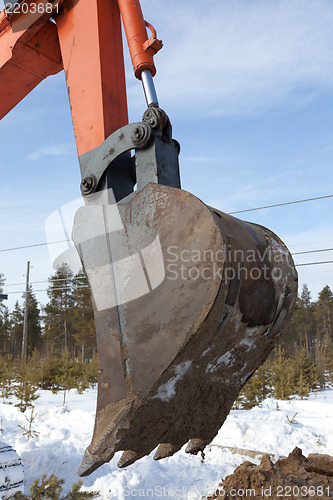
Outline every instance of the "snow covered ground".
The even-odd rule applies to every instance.
[[[211,445],[205,450],[205,458],[202,463],[201,456],[189,456],[182,450],[173,457],[157,462],[152,457],[154,452],[128,468],[123,470],[116,468],[120,456],[119,452],[110,463],[105,465],[88,477],[83,479],[84,490],[99,490],[101,499],[169,498],[186,499],[199,498],[212,492],[223,477],[229,474],[248,457],[235,454],[222,447],[234,447],[268,453],[278,456],[286,456],[298,445],[306,456],[310,453],[327,453],[333,456],[333,388],[312,394],[307,400],[294,399],[287,401],[279,401],[269,398],[262,405],[251,410],[233,410]],[[73,390],[68,394],[66,408],[62,406],[63,393],[54,394],[49,391],[41,391],[35,409],[37,416],[32,428],[39,433],[34,439],[27,440],[18,425],[27,427],[25,416],[30,417],[29,409],[24,414],[12,405],[0,403],[0,416],[3,432],[0,436],[0,440],[11,445],[21,457],[25,472],[25,490],[26,494],[33,481],[44,473],[48,475],[52,473],[65,480],[64,488],[67,492],[78,479],[77,472],[85,447],[89,444],[94,424],[96,389],[91,389],[80,395]]]

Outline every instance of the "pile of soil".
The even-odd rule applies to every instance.
[[[241,500],[253,498],[260,499],[272,499],[276,500],[287,499],[306,499],[325,500],[333,498],[333,457],[328,455],[310,454],[307,458],[303,456],[302,450],[296,447],[288,457],[279,460],[274,464],[268,455],[263,456],[259,465],[246,461],[236,469],[232,475],[227,476],[210,499],[234,499]]]

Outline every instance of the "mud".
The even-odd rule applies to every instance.
[[[333,457],[328,455],[310,454],[307,458],[302,454],[302,450],[296,447],[289,456],[273,463],[268,455],[263,456],[259,465],[246,461],[236,469],[234,473],[226,477],[224,481],[220,484],[215,493],[210,499],[247,499],[251,498],[262,499],[308,499],[325,500],[333,498]]]

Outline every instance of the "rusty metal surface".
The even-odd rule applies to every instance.
[[[145,188],[117,204],[123,229],[115,230],[109,222],[114,219],[114,208],[82,207],[76,216],[73,237],[88,275],[93,294],[99,357],[99,382],[96,420],[94,434],[81,465],[80,474],[87,475],[112,457],[116,451],[126,451],[118,464],[122,467],[129,465],[162,444],[155,455],[156,459],[171,455],[192,439],[186,451],[194,453],[212,441],[226,418],[235,399],[248,378],[264,361],[289,321],[297,292],[297,274],[290,254],[279,238],[266,228],[241,221],[207,206],[194,196],[182,190],[149,183]],[[120,265],[130,256],[143,269],[119,273]],[[91,234],[93,227],[97,236],[86,241],[84,235]],[[96,230],[96,218],[99,209],[101,230]],[[113,307],[108,307],[109,297],[113,297]],[[132,291],[132,298],[128,301],[127,289]],[[111,276],[107,266],[113,261]]]

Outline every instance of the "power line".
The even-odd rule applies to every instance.
[[[61,198],[44,200],[40,200],[23,204],[13,205],[0,206],[0,211],[7,210],[11,209],[10,210],[18,208],[22,208],[30,206],[46,205],[51,203],[68,202],[72,201],[72,198],[69,196]],[[325,144],[322,145],[317,147],[322,147],[327,145]],[[313,146],[314,149],[317,146]]]
[[[321,147],[333,144],[333,141],[315,146],[310,146],[306,148],[301,148],[266,156],[259,157],[241,162],[230,163],[226,165],[205,170],[206,172],[220,170],[230,167],[237,166],[254,162],[286,155],[291,153],[304,151]],[[203,180],[208,178],[217,177],[221,175],[227,175],[235,173],[239,173],[251,170],[262,168],[268,166],[274,166],[279,164],[315,156],[331,152],[333,152],[333,148],[328,150],[318,152],[292,158],[288,158],[278,162],[275,162],[248,168],[248,169],[235,170],[228,172],[224,172],[215,176],[210,177],[208,176],[197,179],[190,179],[195,182]],[[35,203],[23,204],[22,205],[2,207],[2,209],[22,208],[26,206],[41,205],[48,203],[68,200],[68,198],[64,198],[62,199],[57,199]],[[19,218],[25,216],[36,215],[44,213],[50,213],[50,211],[55,209],[50,209],[41,211],[4,217],[0,219],[2,221],[15,218]]]
[[[246,169],[232,170],[226,172],[222,172],[218,174],[211,176],[207,176],[194,179],[190,178],[190,182],[195,182],[227,175],[245,172],[254,170],[270,166],[274,166],[289,162],[307,158],[324,154],[333,152],[333,148],[328,150],[319,152],[306,155],[299,156],[283,160],[276,162],[267,163],[265,164],[247,168]],[[220,170],[226,167],[217,167],[212,169],[206,169],[205,172]]]
[[[52,292],[55,291],[60,291],[73,290],[73,288],[71,287],[63,287],[59,288],[52,288]],[[44,292],[49,290],[47,289],[40,289],[36,290],[29,290],[28,293],[33,294],[37,292]],[[87,285],[83,285],[74,288],[74,291],[80,289],[87,288],[91,288]],[[22,294],[26,292],[24,291],[13,291],[15,292],[10,292],[9,295],[18,294]]]
[[[51,284],[55,282],[73,280],[79,280],[82,278],[80,277],[75,277],[71,278],[63,278],[55,279],[51,278],[47,280],[37,281],[30,281],[30,285],[44,283],[49,283]],[[24,283],[14,283],[8,284],[6,283],[5,287],[12,286],[18,286],[26,284]]]
[[[324,199],[333,197],[333,194],[329,195],[324,196],[305,199],[287,202],[276,204],[259,207],[248,209],[230,212],[227,214],[231,215],[234,214],[247,212],[271,208],[289,205],[294,204],[302,203],[311,201]]]
[[[272,183],[257,186],[254,188],[248,188],[240,190],[233,191],[228,193],[227,199],[231,197],[231,195],[237,194],[245,192],[256,191],[269,188],[270,187],[274,187],[288,185],[290,184],[304,182],[310,180],[317,179],[325,177],[333,176],[333,173],[327,173],[329,174],[315,175],[317,176],[304,177],[293,179],[279,183],[274,182]],[[0,222],[5,220],[24,217],[27,217],[31,215],[35,215],[45,213],[50,213],[50,210],[45,210],[43,211],[36,212],[25,214],[27,213],[21,214],[17,214],[17,215],[0,218]],[[241,171],[234,171],[237,172],[243,172]],[[5,250],[0,250],[1,251],[7,251]],[[23,247],[18,247],[21,248]]]
[[[328,239],[322,240],[317,240],[316,238],[316,244],[320,244],[331,245],[333,244],[333,239],[326,240]],[[293,249],[295,246],[301,247],[304,247],[304,242],[299,242],[292,245]],[[322,247],[325,248],[329,248],[326,246]],[[296,249],[295,250],[296,252]],[[300,250],[301,252],[301,249]]]
[[[275,182],[267,184],[256,185],[256,187],[252,187],[244,189],[233,191],[228,191],[228,195],[223,199],[227,199],[231,197],[236,194],[248,192],[253,191],[257,191],[269,188],[270,187],[276,187],[283,186],[315,179],[326,177],[333,176],[333,171],[332,173],[319,175],[308,177],[302,177],[278,183]]]
[[[312,262],[308,263],[296,264],[295,263],[296,267],[305,266],[321,264],[326,264],[333,263],[333,260],[331,260],[329,261]]]
[[[40,214],[47,213],[49,214],[56,210],[57,209],[51,208],[53,209],[49,208],[51,209],[34,212],[26,213],[16,214],[18,215],[7,216],[0,219],[0,222],[5,220],[19,218],[23,217],[27,217]]]
[[[288,154],[300,152],[305,151],[312,149],[316,149],[316,148],[329,146],[333,144],[333,142],[329,142],[318,145],[309,146],[305,148],[299,148],[291,150],[287,150],[287,151],[259,157],[254,158],[249,160],[245,160],[240,162],[235,162],[224,165],[220,167],[216,167],[215,169],[223,168],[227,168],[235,166],[239,166],[257,161],[279,157],[280,156],[284,156]]]
[[[254,211],[270,208],[285,206],[289,205],[302,203],[312,201],[325,199],[332,198],[333,194],[327,195],[322,196],[299,200],[270,205],[240,210],[227,213],[230,215]],[[23,249],[43,246],[67,242],[69,242],[72,240],[67,239],[58,241],[46,243],[41,243],[32,245],[22,246],[5,249],[0,249],[0,252],[4,252]]]
[[[5,252],[10,251],[23,249],[37,247],[49,245],[62,243],[66,242],[70,242],[72,240],[67,239],[65,240],[61,240],[53,242],[47,242],[30,245],[16,247],[5,249],[0,249],[0,252]]]
[[[310,150],[329,146],[333,145],[333,141],[320,144],[316,145],[312,145],[305,148],[298,148],[268,155],[261,156],[239,162],[235,162],[224,165],[217,167],[213,170],[238,166],[263,160],[275,158],[286,155]],[[70,202],[72,198],[68,197],[62,198],[55,198],[51,200],[41,200],[23,204],[13,205],[0,206],[0,211],[11,209],[22,208],[30,206],[34,206],[43,205],[51,203],[66,202]],[[46,212],[46,210],[42,212],[35,212],[27,215],[33,215]],[[321,154],[321,152],[317,152],[319,153],[314,154]],[[4,220],[2,217],[0,221]],[[50,210],[55,210],[51,208]],[[207,170],[210,171],[211,169]]]
[[[303,254],[316,253],[328,251],[333,251],[333,248],[327,248],[323,249],[315,250],[306,251],[296,252],[292,253],[292,255],[299,255]]]

